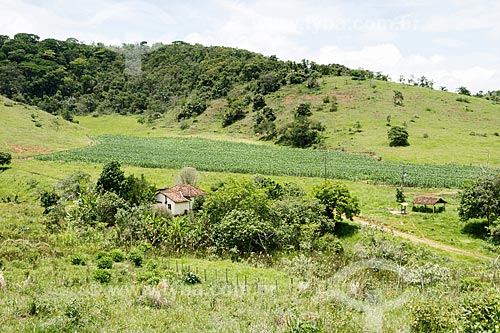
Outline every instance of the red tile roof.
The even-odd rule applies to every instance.
[[[185,202],[189,202],[191,198],[202,195],[206,194],[205,192],[189,184],[179,184],[167,189],[159,190],[159,192],[167,197],[176,203]]]

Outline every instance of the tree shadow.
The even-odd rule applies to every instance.
[[[486,221],[473,221],[475,222],[470,222],[465,225],[462,229],[461,232],[470,236],[474,238],[482,239],[486,239],[489,235],[488,224]]]
[[[7,166],[1,166],[0,169],[0,173],[1,173],[11,168]]]
[[[430,213],[441,213],[445,211],[445,207],[443,206],[435,207],[434,211],[432,207],[433,206],[413,206],[412,209],[413,212]]]
[[[360,230],[360,227],[356,225],[350,223],[346,221],[337,222],[339,221],[337,221],[334,228],[334,232],[337,237],[342,238],[353,236],[356,232]]]

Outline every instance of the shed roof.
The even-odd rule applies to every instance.
[[[202,195],[206,194],[205,192],[189,184],[179,184],[167,189],[160,190],[157,192],[164,195],[174,202],[176,203],[185,202],[189,202],[191,198]]]
[[[447,202],[443,199],[439,197],[430,197],[422,196],[414,199],[412,203],[414,204],[425,205],[434,205],[440,203],[446,204]]]

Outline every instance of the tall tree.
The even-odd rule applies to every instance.
[[[118,195],[122,195],[125,187],[125,180],[124,171],[122,171],[120,167],[120,163],[116,161],[113,161],[106,164],[103,169],[97,182],[96,187],[98,191],[105,192],[112,192]]]
[[[346,185],[338,181],[332,181],[328,180],[319,185],[314,188],[314,195],[326,208],[327,217],[338,219],[336,220],[342,220],[344,214],[347,219],[352,220],[354,216],[360,213],[359,205],[359,201],[357,197],[351,195]]]

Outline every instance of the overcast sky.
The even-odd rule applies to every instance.
[[[267,0],[215,0],[199,1],[187,0],[140,0],[130,1],[108,0],[0,0],[0,33],[12,36],[19,32],[34,33],[43,38],[65,39],[73,37],[86,43],[99,42],[114,44],[147,41],[150,46],[155,42],[168,43],[179,40],[207,45],[220,45],[242,48],[268,55],[274,55],[283,60],[309,59],[319,63],[339,63],[354,68],[363,68],[388,74],[396,82],[400,75],[418,77],[423,75],[436,81],[436,87],[446,86],[451,92],[459,86],[465,86],[474,91],[500,90],[500,1],[478,0],[406,0],[329,1],[323,0],[300,1],[294,0],[279,1]]]

